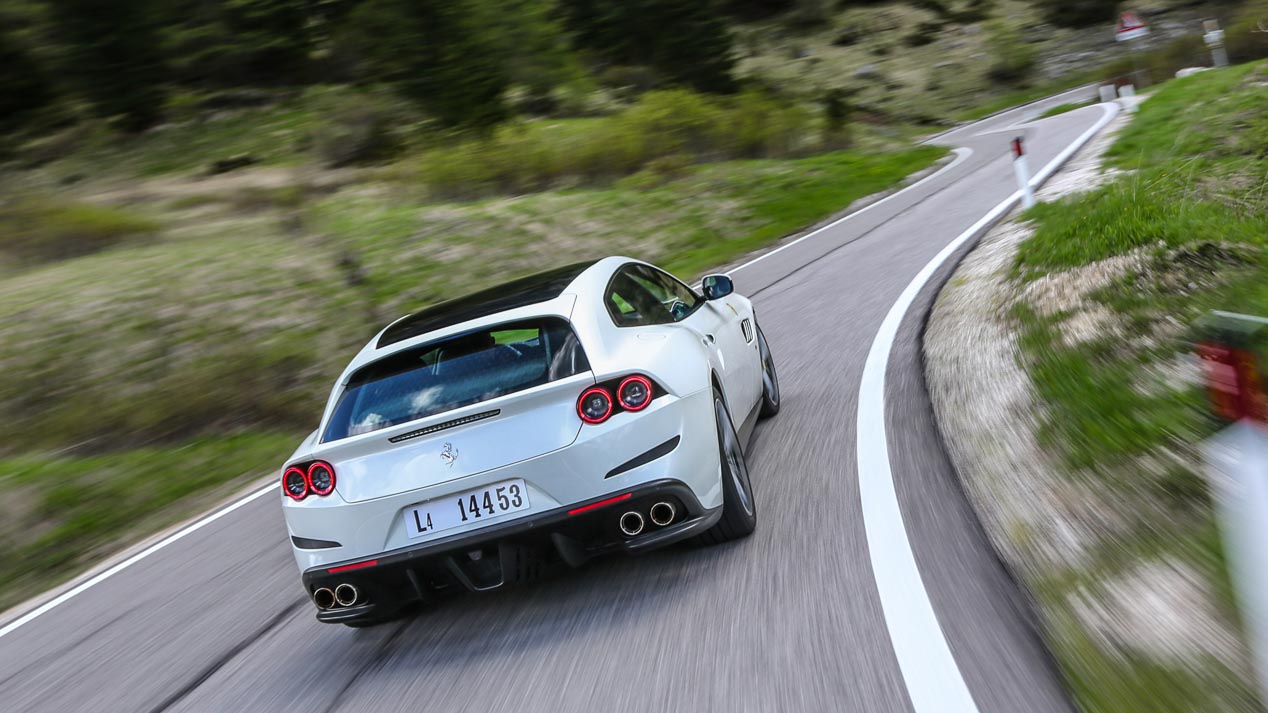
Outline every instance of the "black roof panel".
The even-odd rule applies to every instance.
[[[554,299],[582,272],[597,262],[592,260],[577,263],[521,278],[471,294],[431,306],[401,319],[389,326],[378,340],[375,348],[380,348],[409,339],[434,330],[508,310]]]

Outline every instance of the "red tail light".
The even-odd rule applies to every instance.
[[[627,378],[621,382],[617,390],[617,396],[623,408],[628,411],[638,411],[646,407],[651,402],[653,394],[653,388],[649,379],[640,375],[634,375]]]
[[[329,464],[321,461],[317,461],[310,465],[307,474],[308,485],[314,495],[321,496],[331,495],[335,488],[335,473],[333,467]]]
[[[606,390],[598,387],[591,387],[582,393],[578,400],[577,408],[580,419],[589,424],[599,424],[608,419],[612,412],[613,406],[611,397]]]
[[[297,501],[303,500],[310,493],[310,486],[307,475],[303,469],[293,466],[286,469],[284,473],[282,481],[283,489],[286,495]]]

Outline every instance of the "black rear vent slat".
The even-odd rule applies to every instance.
[[[500,414],[500,408],[479,413],[429,426],[389,438],[390,442],[395,443],[445,430],[451,428],[491,418]]]

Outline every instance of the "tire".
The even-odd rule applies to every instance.
[[[762,331],[758,326],[757,334],[762,365],[762,379],[763,385],[759,418],[769,418],[779,414],[781,401],[778,377],[769,347]]]
[[[719,441],[720,471],[724,496],[722,517],[714,526],[700,536],[701,543],[708,545],[714,545],[746,537],[754,531],[756,526],[756,507],[744,455],[721,393],[715,388],[713,392],[715,416]]]

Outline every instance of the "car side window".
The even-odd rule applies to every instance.
[[[605,298],[607,308],[617,326],[637,326],[672,323],[683,319],[693,312],[699,301],[698,297],[692,290],[665,273],[646,266],[633,264],[620,268],[611,280]]]
[[[634,279],[639,280],[665,307],[673,321],[680,321],[690,315],[701,302],[699,295],[677,279],[658,269],[645,266],[636,266],[633,272]]]

